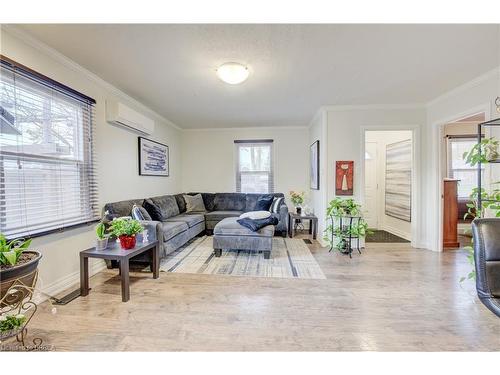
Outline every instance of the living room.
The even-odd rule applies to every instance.
[[[239,23],[230,23],[114,23],[27,22],[7,20],[0,25],[2,181],[0,187],[2,250],[2,322],[13,322],[2,332],[1,351],[220,351],[224,352],[313,351],[444,351],[475,352],[498,351],[500,327],[497,283],[498,208],[500,170],[496,168],[500,114],[500,28],[497,23],[453,24]],[[457,137],[449,125],[468,123],[466,161],[470,174],[466,192],[446,162],[445,137]],[[38,256],[28,275],[6,277],[30,251]],[[471,217],[465,224],[452,209],[461,204]],[[455,248],[446,244],[452,231],[462,240]],[[447,202],[447,184],[454,181],[456,190]],[[7,299],[21,288],[25,292],[15,303]],[[478,125],[484,146],[474,148]],[[473,196],[475,187],[486,189],[479,198]]]

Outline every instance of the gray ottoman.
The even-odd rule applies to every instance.
[[[260,229],[259,231],[254,232],[238,223],[238,217],[228,217],[216,224],[214,228],[213,245],[216,257],[220,257],[223,249],[228,250],[240,250],[263,251],[265,259],[269,259],[272,248],[272,242],[275,229],[273,225],[269,225]]]

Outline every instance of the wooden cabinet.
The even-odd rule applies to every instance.
[[[449,179],[445,179],[443,189],[443,248],[459,248],[458,235],[458,208],[457,185],[459,180]]]

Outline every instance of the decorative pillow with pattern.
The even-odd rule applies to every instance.
[[[135,203],[132,208],[131,215],[133,219],[140,220],[148,220],[148,221],[152,220],[152,218],[144,207],[138,206]]]
[[[284,197],[274,197],[274,199],[269,209],[270,212],[273,213],[279,214],[279,210],[284,200]]]

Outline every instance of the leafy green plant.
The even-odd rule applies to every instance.
[[[106,228],[105,224],[101,221],[95,228],[96,235],[99,240],[103,240],[108,237],[107,236],[106,232]]]
[[[500,156],[498,152],[499,141],[492,137],[483,139],[480,143],[476,144],[468,151],[463,154],[463,158],[468,165],[473,166],[478,164],[479,162],[484,163],[488,163],[489,161],[498,159]]]
[[[490,194],[483,188],[474,188],[470,196],[471,202],[467,204],[468,210],[464,217],[464,219],[471,217],[472,219],[483,216],[484,211],[488,209],[498,218],[500,218],[500,188],[494,188]],[[460,282],[466,280],[475,279],[476,274],[475,269],[474,257],[473,240],[471,240],[471,245],[465,247],[468,261],[473,267],[466,277],[461,277]],[[481,205],[483,207],[478,207],[478,200],[480,194],[482,202]],[[500,185],[500,180],[492,184],[495,185]]]
[[[371,233],[365,220],[361,217],[362,207],[351,198],[345,199],[338,197],[329,202],[326,213],[328,218],[332,218],[331,222],[326,228],[324,232],[324,240],[329,244],[331,249],[336,249],[340,251],[348,251],[347,247],[349,238],[357,237],[362,238]],[[346,225],[346,223],[349,219],[349,217],[359,217],[359,219],[353,219],[352,225]],[[340,225],[340,219],[343,218],[342,225]]]
[[[19,328],[23,325],[26,320],[26,316],[23,314],[18,314],[16,315],[1,315],[0,318],[0,332],[10,331],[11,330]]]
[[[117,218],[112,221],[110,225],[110,233],[115,236],[118,237],[125,235],[128,236],[132,236],[143,231],[144,229],[138,220],[122,218]]]
[[[7,241],[6,237],[2,234],[0,234],[0,265],[15,265],[23,252],[28,249],[31,244],[32,240],[30,239],[26,240],[22,239],[16,239],[11,241]]]

